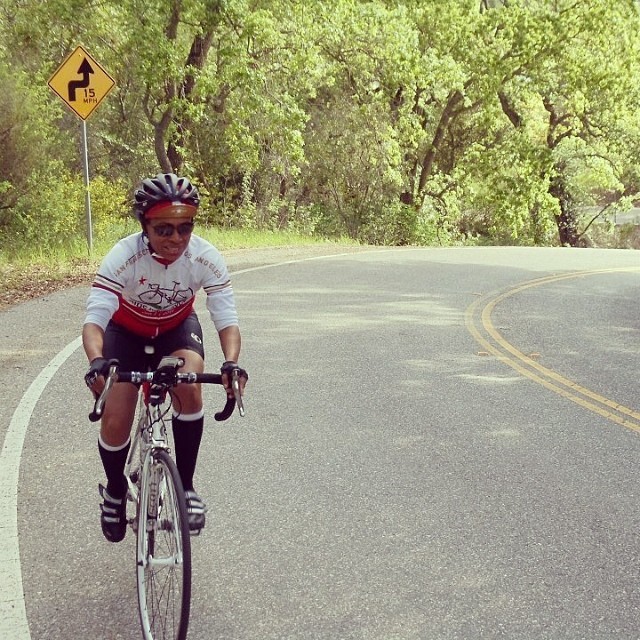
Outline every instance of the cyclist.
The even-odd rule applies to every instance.
[[[198,192],[188,178],[166,173],[142,181],[134,193],[133,210],[143,229],[119,241],[104,258],[91,287],[82,335],[84,349],[90,363],[85,382],[96,395],[103,389],[109,359],[118,358],[122,370],[145,370],[148,365],[156,366],[164,355],[174,355],[184,359],[183,371],[204,372],[203,330],[194,311],[195,294],[202,288],[206,294],[206,305],[218,334],[224,360],[221,370],[226,391],[231,397],[231,372],[239,369],[241,393],[249,376],[237,365],[241,348],[241,337],[233,292],[226,264],[216,248],[192,232],[200,201]],[[131,383],[115,383],[101,420],[98,447],[107,480],[106,487],[100,484],[102,532],[108,541],[117,542],[124,538],[126,531],[126,482],[123,471],[131,441],[130,436],[137,400],[138,388]],[[178,386],[172,391],[173,403],[172,426],[177,467],[185,490],[190,529],[196,534],[204,527],[206,506],[194,488],[193,479],[203,431],[204,412],[200,384]],[[151,345],[154,353],[148,361]]]

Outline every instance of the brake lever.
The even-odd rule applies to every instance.
[[[231,385],[236,403],[240,416],[244,418],[245,412],[243,402],[242,395],[240,391],[238,371],[235,368],[232,372]]]
[[[103,390],[95,401],[93,410],[89,415],[89,420],[92,422],[96,422],[101,418],[108,393],[115,382],[117,378],[118,364],[112,364],[109,368],[109,373],[105,381],[105,384]]]

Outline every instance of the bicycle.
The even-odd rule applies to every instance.
[[[100,419],[110,390],[115,382],[130,382],[139,386],[138,422],[125,467],[125,475],[128,485],[127,506],[135,505],[135,511],[126,521],[136,535],[136,575],[140,621],[144,640],[185,640],[188,629],[191,597],[191,546],[185,495],[176,465],[171,455],[167,437],[166,417],[171,409],[170,389],[178,384],[192,384],[197,383],[222,384],[221,374],[177,372],[185,360],[169,356],[161,359],[157,370],[148,372],[120,371],[117,360],[109,360],[109,370],[103,391],[96,400],[89,419],[94,422]],[[213,416],[218,421],[229,419],[237,405],[240,415],[245,416],[239,386],[238,371],[232,373],[233,397],[228,397],[224,408]]]

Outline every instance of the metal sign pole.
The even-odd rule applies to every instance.
[[[49,79],[48,84],[53,91],[82,119],[82,138],[85,199],[86,232],[89,255],[93,249],[93,239],[89,185],[88,149],[87,140],[86,120],[116,83],[113,79],[89,54],[82,46],[77,46],[75,50],[68,56]]]
[[[87,132],[86,121],[82,119],[82,136],[83,158],[84,181],[85,193],[85,212],[86,228],[88,251],[91,256],[93,247],[92,216],[91,215],[91,205],[89,185],[88,147],[87,140]]]

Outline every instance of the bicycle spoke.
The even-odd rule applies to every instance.
[[[184,496],[175,465],[167,453],[163,451],[154,453],[156,460],[153,465],[153,472],[147,476],[156,480],[156,490],[145,490],[141,497],[140,514],[148,514],[145,526],[140,525],[141,535],[145,536],[138,548],[138,580],[139,600],[144,637],[150,640],[182,639],[186,637],[190,600],[191,569],[190,546]]]

